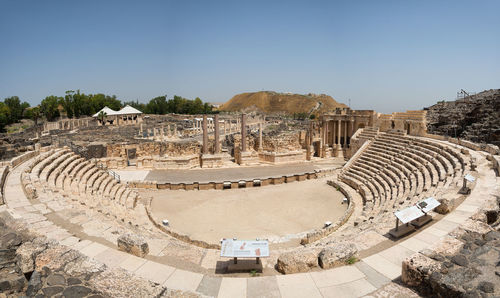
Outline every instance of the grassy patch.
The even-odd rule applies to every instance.
[[[359,261],[356,257],[352,256],[353,257],[348,258],[346,261],[347,264],[351,265],[357,262],[358,261]]]
[[[250,273],[251,276],[254,277],[259,276],[259,275],[256,270],[251,270]]]

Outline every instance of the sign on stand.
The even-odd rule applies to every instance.
[[[266,240],[243,240],[223,239],[221,245],[221,257],[234,258],[235,263],[237,262],[237,258],[257,258],[257,262],[260,257],[269,257],[269,242]]]
[[[468,173],[468,175],[467,173],[464,177],[466,181],[467,180],[469,182],[473,183],[475,181],[475,177]]]
[[[405,209],[398,211],[397,211],[393,214],[404,224],[408,223],[422,216],[424,216],[424,213],[416,206],[412,206]]]
[[[416,204],[422,211],[422,212],[427,213],[431,211],[440,205],[440,202],[438,201],[433,197],[429,197],[421,201]]]

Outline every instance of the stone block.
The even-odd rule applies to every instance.
[[[149,248],[148,244],[145,239],[138,235],[128,233],[123,235],[121,235],[117,240],[118,249],[126,252],[137,256],[142,257],[146,256],[149,252]]]
[[[310,269],[318,266],[318,256],[316,250],[306,249],[301,250],[297,250],[283,253],[279,257],[277,261],[277,270],[282,273],[287,274],[310,271]]]
[[[18,265],[21,269],[23,273],[26,273],[34,271],[35,267],[34,261],[37,254],[43,251],[47,247],[38,243],[29,242],[25,242],[16,250],[16,261]]]

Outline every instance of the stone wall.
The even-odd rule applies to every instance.
[[[2,166],[4,167],[0,167],[0,205],[2,205],[5,203],[3,198],[4,196],[4,187],[7,175],[8,175],[9,171],[9,166]]]
[[[39,154],[39,152],[37,151],[30,151],[16,157],[11,160],[11,167],[15,167],[20,164],[30,159]]]
[[[487,152],[492,155],[500,155],[500,150],[498,146],[491,144],[483,144],[485,143],[480,144],[461,139],[459,139],[447,136],[432,134],[426,134],[425,137],[431,138],[436,140],[447,141],[467,148],[472,150],[479,151],[483,151]]]
[[[379,114],[377,120],[376,126],[379,126],[380,131],[385,132],[393,129],[406,132],[407,134],[415,136],[425,136],[427,131],[426,116],[426,111],[408,111],[401,113],[397,112],[390,114]]]
[[[301,131],[297,132],[276,134],[270,135],[263,135],[263,151],[276,152],[276,153],[280,152],[297,151],[303,149],[303,146],[300,140]],[[254,143],[257,147],[255,150],[258,150],[258,135],[253,137],[257,139]]]
[[[164,156],[179,157],[199,154],[201,151],[199,142],[195,141],[179,141],[177,142],[147,142],[132,144],[108,144],[107,147],[106,157],[116,157],[127,158],[127,150],[136,149],[136,157]]]

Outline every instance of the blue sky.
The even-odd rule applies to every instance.
[[[237,93],[265,90],[301,93],[325,93],[346,104],[349,98],[354,109],[374,109],[380,112],[402,111],[406,109],[420,109],[442,99],[452,100],[460,89],[478,92],[486,89],[500,88],[500,1],[155,1],[44,1],[0,0],[0,98],[16,95],[32,104],[37,104],[47,95],[63,95],[65,91],[79,89],[86,93],[116,94],[119,99],[146,101],[157,95],[179,95],[189,98],[199,97],[209,102],[225,102]]]

